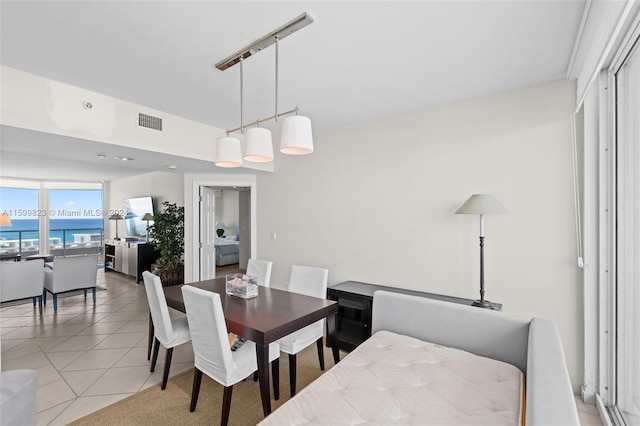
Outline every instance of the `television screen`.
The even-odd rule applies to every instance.
[[[147,233],[147,221],[143,220],[142,219],[146,213],[154,214],[152,198],[148,196],[146,197],[141,197],[125,199],[123,200],[124,208],[126,211],[125,222],[128,237],[146,237]],[[149,226],[153,225],[153,220],[149,221]]]

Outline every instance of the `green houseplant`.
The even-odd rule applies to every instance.
[[[157,275],[159,275],[164,286],[180,284],[184,283],[184,266],[183,262],[184,246],[184,207],[180,207],[173,203],[166,201],[162,203],[163,209],[154,216],[154,224],[149,227],[149,235],[153,240],[153,244],[160,257],[156,260],[159,265]]]

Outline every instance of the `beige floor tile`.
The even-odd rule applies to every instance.
[[[118,330],[118,333],[148,333],[149,328],[149,324],[148,320],[141,321],[135,320],[137,321],[130,321],[124,326]]]
[[[86,352],[80,357],[62,369],[62,371],[74,371],[107,368],[111,368],[118,360],[128,352],[129,348],[118,348],[114,349],[103,349],[99,350],[95,349]]]
[[[2,350],[2,356],[3,360],[6,360],[23,357],[25,355],[42,352],[42,351],[36,342],[34,342],[34,339],[29,339],[22,344],[6,350]],[[4,339],[1,340],[4,342]]]
[[[68,323],[95,323],[99,321],[110,314],[107,312],[95,312],[86,312],[79,315],[75,317],[68,321]]]
[[[3,334],[3,338],[11,339],[18,338],[30,338],[40,336],[53,328],[53,326],[40,325],[32,326],[30,325],[28,326],[21,327],[9,333]]]
[[[112,404],[133,394],[134,393],[121,393],[121,394],[80,397],[74,401],[59,415],[49,424],[52,426],[63,426],[68,424],[73,421],[85,416],[93,412]]]
[[[148,335],[144,333],[118,333],[110,335],[94,348],[96,349],[126,348],[131,348],[135,346],[140,339],[141,339]]]
[[[110,336],[107,334],[92,334],[88,335],[81,335],[73,336],[59,345],[47,351],[48,352],[56,352],[79,351],[86,351],[92,349]]]
[[[17,369],[37,369],[45,366],[50,365],[49,359],[45,356],[44,352],[40,351],[39,352],[31,353],[17,358],[5,359],[3,355],[2,364],[2,370],[5,371]]]
[[[141,367],[133,367],[111,368],[84,392],[82,396],[91,396],[113,394],[123,392],[134,393],[139,391],[151,375],[147,366]]]
[[[72,338],[74,336],[68,337],[70,336],[61,336],[59,337],[37,337],[31,340],[35,343],[45,352]]]
[[[57,325],[53,327],[44,333],[40,334],[41,337],[51,337],[68,336],[72,336],[77,334],[81,331],[85,329],[90,325],[86,324],[68,324],[64,323],[66,324]]]
[[[14,318],[7,319],[1,323],[0,322],[0,326],[1,328],[10,327],[20,327],[30,325],[34,323],[34,319],[30,317],[12,317]]]
[[[116,312],[120,309],[127,305],[123,303],[113,304],[108,304],[106,303],[101,305],[97,306],[93,309],[93,312],[102,313],[111,313]]]
[[[136,347],[132,349],[115,364],[114,368],[124,367],[141,366],[146,366],[148,369],[150,366],[150,360],[147,360],[147,351],[146,347]]]
[[[62,379],[62,377],[58,371],[53,365],[49,363],[48,365],[41,367],[37,369],[38,373],[38,379],[37,383],[39,387],[52,383],[58,380]]]
[[[81,395],[103,375],[109,370],[105,369],[97,369],[95,370],[87,370],[79,371],[61,372],[60,374],[75,393],[77,395]]]
[[[127,322],[124,321],[120,322],[99,322],[92,325],[79,332],[78,335],[101,334],[110,334],[114,333],[127,324]]]
[[[38,387],[36,399],[36,413],[49,409],[65,402],[70,401],[76,398],[76,395],[63,379],[61,379],[43,386]]]
[[[133,320],[141,320],[140,316],[141,314],[145,315],[143,319],[148,318],[148,313],[142,313],[133,311],[127,312],[123,312],[117,311],[119,312],[115,312],[101,320],[101,322],[125,321],[129,322]]]
[[[63,352],[47,353],[47,356],[54,367],[60,372],[64,368],[84,355],[87,351],[77,351],[75,352]]]
[[[35,426],[44,426],[48,425],[63,411],[74,401],[68,401],[63,403],[42,411],[36,414],[35,419]]]
[[[8,350],[14,348],[19,345],[29,340],[25,338],[21,339],[10,339],[2,338],[0,341],[0,349],[3,353]]]
[[[0,328],[0,337],[1,335],[4,339],[4,336],[17,330],[19,330],[22,328],[21,327],[14,327],[6,327]]]

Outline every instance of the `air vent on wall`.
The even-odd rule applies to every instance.
[[[141,113],[139,113],[138,126],[161,131],[162,131],[162,119],[160,118]]]

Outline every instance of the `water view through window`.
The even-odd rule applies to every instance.
[[[100,253],[103,245],[104,229],[103,195],[101,190],[77,190],[0,188],[0,214],[6,215],[5,222],[0,228],[0,260],[15,259],[46,252],[58,256],[78,254]],[[41,218],[48,221],[49,228],[48,241],[48,250],[44,250],[39,238]],[[39,205],[39,191],[48,191],[49,205]]]

